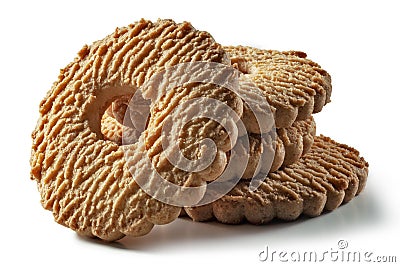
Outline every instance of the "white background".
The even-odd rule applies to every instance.
[[[267,246],[275,251],[337,251],[337,242],[345,239],[348,243],[347,251],[374,252],[374,255],[395,255],[400,262],[400,254],[393,244],[398,244],[399,228],[399,157],[398,120],[400,95],[399,8],[394,1],[231,1],[224,3],[217,1],[100,1],[70,1],[2,1],[0,5],[1,35],[0,49],[1,101],[1,194],[0,226],[1,235],[0,266],[26,265],[37,266],[136,266],[145,264],[186,266],[212,264],[251,266],[255,265],[266,266],[272,262],[260,262],[258,254]],[[313,219],[304,219],[291,223],[279,223],[262,226],[241,225],[229,226],[214,223],[202,224],[180,219],[169,225],[157,227],[148,235],[140,238],[126,238],[117,243],[108,244],[80,238],[72,231],[55,223],[50,212],[41,207],[35,182],[29,180],[30,135],[38,117],[38,104],[57,77],[58,71],[73,59],[82,45],[104,37],[116,28],[137,21],[142,17],[153,20],[170,17],[178,22],[188,19],[198,29],[209,31],[219,43],[251,45],[267,49],[306,51],[311,59],[322,65],[333,77],[333,100],[316,117],[318,132],[358,148],[370,164],[370,174],[366,190],[351,202],[335,211]]]

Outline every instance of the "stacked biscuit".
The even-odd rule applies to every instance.
[[[96,236],[105,240],[116,240],[126,235],[137,236],[147,234],[155,224],[169,223],[178,217],[182,210],[195,221],[217,220],[224,223],[239,223],[245,221],[262,224],[274,219],[293,220],[301,215],[318,216],[325,210],[332,210],[349,201],[364,189],[369,166],[356,150],[324,136],[315,136],[315,123],[311,114],[319,112],[330,101],[331,81],[328,73],[301,52],[282,52],[245,47],[224,47],[215,42],[209,33],[196,30],[188,22],[178,24],[170,20],[160,20],[155,23],[142,20],[126,27],[119,28],[112,34],[83,48],[76,59],[61,71],[59,78],[40,105],[40,118],[32,135],[31,178],[37,181],[43,207],[53,212],[56,221],[83,235]],[[175,186],[207,188],[194,196],[198,204],[212,193],[211,184],[226,172],[238,181],[221,197],[203,205],[178,205],[174,202],[164,198],[174,187],[165,187],[160,178]],[[204,82],[181,83],[166,92],[162,82],[144,89],[143,96],[149,105],[147,113],[137,109],[128,126],[124,120],[137,90],[145,85],[156,75],[177,65],[173,80],[184,80],[186,76],[202,78]],[[204,138],[214,141],[215,153],[209,165],[198,171],[190,171],[172,162],[165,151],[162,139],[167,136],[171,146],[175,143],[188,161],[201,160],[208,150],[204,148]],[[207,117],[185,121],[189,115],[197,112],[193,105],[195,99],[201,99],[200,106],[228,125],[242,122],[246,130],[233,133],[214,119]],[[237,171],[228,164],[236,150],[245,144],[248,139],[247,162],[242,171]],[[212,64],[219,64],[240,73],[238,93],[227,88],[229,76]],[[276,128],[273,136],[268,122],[258,120],[257,112],[263,113],[267,107]],[[223,103],[231,112],[209,108],[206,98]],[[185,63],[201,62],[206,64],[193,70]],[[239,91],[254,100],[256,108],[242,98]],[[251,182],[256,176],[260,181],[254,191]],[[136,141],[124,143],[124,134]],[[135,120],[143,127],[132,127]],[[165,127],[169,129],[167,135],[163,135]],[[179,107],[178,117],[173,111]]]
[[[244,219],[251,223],[260,224],[268,222],[275,217],[285,220],[294,220],[303,213],[309,216],[318,216],[325,210],[333,210],[341,204],[349,201],[365,187],[368,169],[368,165],[353,148],[340,144],[325,136],[315,136],[315,124],[311,114],[321,111],[324,105],[330,101],[331,90],[330,75],[317,64],[307,59],[305,53],[299,52],[287,52],[269,51],[246,47],[225,47],[237,68],[257,85],[265,94],[267,100],[275,111],[275,123],[277,128],[278,144],[274,161],[263,183],[254,191],[249,190],[249,182],[244,179],[230,192],[216,201],[207,205],[193,208],[185,208],[186,213],[193,219],[199,221],[209,220],[214,217],[219,221],[225,223],[241,223]],[[247,130],[253,133],[258,131],[257,126],[253,121],[254,117],[247,116],[245,111],[244,119]],[[283,151],[284,156],[280,157],[279,149]]]

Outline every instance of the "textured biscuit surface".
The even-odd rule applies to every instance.
[[[127,235],[139,236],[148,233],[155,224],[169,223],[179,215],[181,208],[164,204],[152,198],[143,191],[132,177],[132,173],[139,177],[148,175],[142,171],[143,158],[146,158],[146,147],[137,143],[126,146],[124,151],[116,143],[104,140],[101,131],[101,117],[106,109],[116,98],[134,93],[147,79],[164,67],[186,62],[203,61],[229,64],[226,54],[208,33],[195,30],[188,22],[177,24],[169,20],[161,20],[155,23],[142,20],[126,27],[119,28],[112,34],[88,46],[84,46],[76,59],[62,70],[59,77],[40,105],[40,117],[36,127],[32,134],[33,141],[31,159],[31,179],[37,181],[43,207],[52,211],[56,222],[68,227],[83,235],[99,237],[106,240],[115,240]],[[169,177],[175,184],[197,185],[206,183],[201,178],[184,172]],[[194,85],[193,92],[203,91]],[[129,153],[129,165],[124,153]]]
[[[153,165],[158,166],[167,158],[160,153],[163,149],[162,139],[168,136],[175,136],[179,137],[177,141],[177,149],[186,159],[193,160],[200,159],[204,161],[208,155],[203,155],[207,145],[199,145],[201,141],[207,138],[212,140],[218,149],[214,163],[209,165],[206,169],[193,175],[199,175],[201,180],[214,180],[224,171],[227,161],[225,153],[231,149],[235,143],[237,138],[237,134],[227,132],[222,125],[212,119],[201,117],[197,117],[204,109],[208,109],[206,102],[210,99],[216,100],[219,103],[223,103],[230,107],[228,108],[237,115],[235,119],[224,110],[218,109],[217,104],[208,114],[210,117],[215,118],[219,117],[219,120],[229,121],[232,126],[242,114],[243,107],[241,99],[228,89],[209,84],[189,84],[171,90],[157,102],[151,110],[151,115],[149,119],[149,125],[146,130],[146,146],[149,157],[153,159]],[[163,167],[157,170],[163,173],[164,179],[169,180],[178,175],[171,170],[180,171],[170,163],[170,168]],[[179,107],[179,102],[189,103],[189,100],[194,100],[188,105]],[[172,130],[173,125],[177,131]]]
[[[291,127],[277,129],[276,140],[269,142],[268,139],[258,134],[251,134],[241,137],[237,141],[236,146],[243,146],[242,141],[243,138],[249,138],[249,153],[248,164],[241,178],[249,179],[261,172],[266,173],[275,171],[282,167],[295,163],[299,158],[310,150],[316,133],[316,126],[313,117],[307,118],[309,119],[294,122]],[[118,144],[122,144],[122,137],[123,129],[130,132],[132,129],[119,123],[118,119],[113,117],[115,113],[110,112],[103,115],[102,126],[102,132],[105,138]],[[261,159],[261,157],[272,157],[270,153],[274,153],[272,164],[262,164],[269,160]]]
[[[329,102],[332,88],[330,75],[317,64],[306,58],[306,53],[293,51],[283,52],[272,50],[263,50],[251,47],[237,46],[226,46],[224,48],[230,56],[233,65],[243,73],[244,78],[249,80],[257,86],[268,102],[274,114],[275,120],[275,124],[277,128],[286,128],[291,125],[294,121],[307,119],[311,114],[321,111],[324,105]],[[260,133],[259,127],[252,112],[245,106],[243,119],[249,132]],[[243,90],[246,90],[246,83],[242,83]]]
[[[323,210],[332,210],[349,201],[364,189],[368,174],[368,163],[360,156],[358,151],[346,145],[340,144],[327,137],[317,136],[310,151],[297,162],[290,166],[269,174],[261,185],[253,193],[249,189],[249,182],[242,180],[227,194],[218,200],[207,205],[191,208],[185,208],[186,213],[195,221],[205,221],[214,218],[223,223],[235,224],[246,220],[251,223],[258,224],[264,224],[275,218],[286,220],[294,220],[302,213],[309,216],[319,216]]]
[[[247,162],[247,165],[243,173],[239,165],[237,170],[233,167],[228,171],[230,172],[229,177],[240,177],[244,179],[250,179],[260,174],[260,173],[267,174],[294,163],[298,160],[310,150],[313,142],[316,131],[315,120],[311,116],[309,119],[302,121],[296,121],[291,127],[278,129],[275,136],[268,134],[261,135],[252,133],[238,138],[235,149],[236,156],[242,157],[241,158],[240,162]],[[245,144],[247,137],[249,143],[247,150]],[[241,150],[241,154],[237,152]]]
[[[117,143],[118,145],[122,145],[123,125],[124,124],[119,123],[117,119],[110,115],[106,112],[102,117],[101,126],[101,131],[104,137],[104,139]]]

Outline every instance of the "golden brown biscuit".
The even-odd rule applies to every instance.
[[[256,134],[249,134],[250,146],[250,155],[247,167],[243,175],[243,178],[248,179],[252,178],[258,174],[259,172],[264,173],[274,172],[280,168],[293,164],[309,151],[313,143],[316,132],[316,126],[313,117],[311,117],[306,120],[294,122],[291,127],[277,129],[276,138],[273,142],[267,140],[269,139]],[[272,163],[266,164],[271,153],[274,153],[274,157]],[[240,145],[241,139],[238,139],[237,145]],[[263,151],[269,151],[266,153]],[[261,157],[265,157],[262,160]]]
[[[300,157],[308,152],[312,145],[316,131],[315,120],[311,117],[306,120],[294,122],[291,127],[278,129],[275,141],[268,137],[262,137],[257,134],[251,134],[240,137],[237,141],[236,146],[244,146],[242,140],[248,137],[249,143],[249,155],[247,167],[241,177],[247,179],[252,178],[260,172],[266,173],[275,171],[282,167],[295,163]],[[102,122],[102,132],[105,138],[118,144],[122,144],[122,134],[124,128],[127,131],[133,131],[134,129],[124,126],[115,118],[108,114],[115,114],[110,110],[104,114]],[[270,164],[265,164],[272,153],[274,155],[273,160]],[[231,173],[232,176],[238,175],[235,173]],[[259,163],[264,162],[264,164]]]
[[[286,52],[281,52],[273,50],[264,50],[250,47],[240,46],[225,46],[224,48],[230,56],[232,64],[243,73],[242,81],[240,86],[241,90],[245,90],[253,91],[253,82],[268,102],[274,114],[275,124],[276,128],[286,128],[292,125],[295,120],[304,120],[310,117],[312,113],[320,112],[325,104],[329,102],[332,89],[330,75],[316,63],[306,58],[307,55],[303,52],[290,51]],[[260,124],[256,120],[253,113],[249,109],[247,104],[244,108],[243,120],[248,131],[254,133],[260,133]],[[251,81],[249,89],[249,84],[246,80]]]
[[[237,133],[230,133],[219,123],[215,120],[202,117],[190,117],[197,116],[207,108],[207,101],[211,99],[226,104],[235,113],[237,118],[233,119],[225,112],[216,108],[208,113],[213,118],[224,116],[226,120],[231,120],[234,125],[242,114],[243,107],[242,100],[234,93],[228,89],[210,84],[189,84],[170,90],[167,95],[162,96],[153,107],[150,112],[149,124],[145,132],[146,147],[148,151],[148,155],[152,159],[155,166],[159,166],[159,162],[164,162],[167,158],[159,152],[163,150],[162,137],[171,136],[179,136],[178,144],[181,153],[187,159],[194,160],[198,158],[204,159],[203,150],[205,146],[198,145],[201,141],[207,138],[211,139],[218,148],[214,162],[220,161],[224,164],[212,164],[206,169],[198,173],[198,175],[208,174],[201,178],[208,181],[214,180],[225,170],[227,159],[224,152],[230,151],[235,144],[237,137]],[[164,166],[157,171],[165,173],[164,179],[169,176],[175,174],[169,173],[169,169]],[[180,109],[178,105],[183,102],[188,103],[192,100],[194,101]],[[183,127],[176,127],[177,131],[173,131],[172,126],[179,125]],[[171,162],[171,157],[167,159]],[[166,123],[169,119],[169,125]]]
[[[368,174],[368,163],[360,156],[358,151],[346,145],[340,144],[327,137],[317,136],[311,150],[298,161],[290,166],[269,174],[257,189],[253,193],[249,188],[249,182],[241,180],[231,192],[214,202],[203,206],[191,208],[185,208],[186,213],[195,221],[205,221],[214,218],[223,223],[234,224],[241,223],[245,218],[249,223],[264,224],[275,218],[286,220],[294,220],[302,213],[309,216],[319,216],[323,210],[334,210],[341,204],[351,200],[364,189]]]
[[[82,48],[75,60],[61,70],[59,77],[40,105],[40,117],[32,136],[33,140],[31,160],[31,178],[37,182],[43,207],[52,211],[56,222],[68,227],[82,235],[95,236],[105,240],[116,240],[126,235],[139,236],[148,233],[155,224],[163,224],[171,222],[179,215],[181,208],[161,203],[144,192],[136,182],[136,178],[147,179],[147,174],[142,167],[147,156],[147,149],[154,147],[151,139],[141,143],[126,145],[124,149],[116,143],[104,140],[101,130],[101,116],[112,101],[122,96],[132,94],[153,75],[166,67],[192,61],[212,62],[229,64],[229,60],[220,45],[207,33],[196,30],[187,22],[177,24],[170,20],[160,20],[155,23],[142,20],[126,27],[117,28],[113,34]],[[153,162],[157,161],[157,168],[168,170],[166,179],[178,185],[194,186],[206,184],[201,175],[178,170],[157,160],[160,151],[151,151]],[[191,88],[193,94],[198,93],[206,96],[213,86],[193,84]],[[208,131],[219,130],[216,125],[207,124],[208,128],[202,131],[208,135],[213,135]],[[224,97],[229,98],[238,110],[238,100],[226,93]],[[148,126],[152,129],[158,128],[154,120]],[[216,144],[220,155],[224,150]],[[158,117],[157,112],[153,112],[151,116]]]
[[[102,117],[101,126],[101,131],[104,137],[104,139],[109,140],[118,144],[118,145],[122,145],[123,125],[119,123],[117,119],[111,116],[110,116],[106,111]]]

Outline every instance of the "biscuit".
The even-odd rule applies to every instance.
[[[124,126],[118,122],[118,120],[112,116],[110,116],[106,111],[102,117],[101,126],[101,133],[102,133],[105,140],[108,140],[113,142],[119,145],[122,145],[122,141],[123,129]],[[125,131],[129,128],[128,126]]]
[[[37,182],[43,207],[53,212],[55,221],[83,235],[98,237],[105,240],[117,240],[125,235],[138,236],[148,233],[155,224],[171,223],[179,214],[182,208],[165,204],[146,194],[138,185],[136,178],[147,179],[148,174],[142,168],[149,149],[155,147],[149,138],[145,142],[126,145],[125,149],[115,143],[105,140],[101,132],[101,117],[107,107],[116,99],[125,95],[131,95],[153,75],[166,67],[181,63],[199,61],[229,64],[228,58],[221,46],[214,41],[210,34],[196,30],[187,22],[177,24],[170,20],[160,20],[154,23],[145,20],[141,20],[127,27],[117,28],[114,33],[90,45],[86,45],[78,52],[78,57],[61,71],[59,77],[40,104],[40,117],[32,134],[33,143],[30,162],[31,168],[31,178]],[[164,165],[161,160],[156,167],[168,169],[167,181],[188,186],[206,184],[201,175],[177,170]],[[205,96],[211,91],[211,85],[194,85],[190,87],[192,94],[198,93]],[[217,131],[214,124],[207,124],[207,128],[197,125],[207,136],[213,137],[211,131]],[[153,109],[153,119],[148,126],[152,130],[157,129],[160,117]],[[227,136],[223,133],[215,139],[224,145],[223,149],[217,146],[220,155],[228,148],[224,142]],[[238,100],[225,93],[223,97],[229,98],[239,111],[241,107]],[[152,160],[156,161],[160,151],[151,150]],[[141,138],[154,136],[154,132],[143,133]],[[224,168],[223,162],[217,162],[220,168]]]
[[[146,143],[150,158],[159,153],[158,151],[162,150],[161,131],[166,131],[166,135],[179,136],[181,144],[179,144],[180,150],[187,159],[192,159],[201,153],[200,141],[206,138],[212,139],[214,143],[222,152],[226,152],[232,149],[236,142],[238,132],[230,133],[219,123],[215,120],[202,117],[198,117],[190,118],[198,115],[200,110],[207,109],[207,105],[201,99],[206,97],[206,102],[210,99],[216,100],[227,105],[236,115],[236,119],[232,119],[226,112],[218,109],[212,110],[207,114],[212,114],[212,118],[216,119],[224,115],[225,120],[231,120],[231,124],[235,124],[242,114],[243,108],[242,100],[233,92],[228,89],[210,84],[190,84],[181,86],[170,90],[167,95],[162,96],[155,104],[150,113],[149,124],[146,130]],[[166,128],[166,123],[164,123],[167,119],[171,119],[171,125],[181,125],[179,132],[173,133],[170,129]],[[189,100],[195,100],[191,104],[184,107],[178,112],[177,109],[180,102],[189,102]],[[224,170],[226,164],[222,164],[220,172]],[[215,176],[210,176],[206,179],[215,180]],[[173,112],[178,113],[177,117],[172,116]]]
[[[316,113],[321,111],[324,105],[330,102],[330,98],[332,89],[330,75],[316,63],[306,58],[306,53],[294,51],[282,52],[271,50],[263,50],[255,48],[242,46],[225,46],[224,48],[230,56],[232,64],[241,72],[244,80],[249,80],[257,86],[268,102],[274,114],[275,124],[276,128],[287,128],[295,121],[308,119],[312,113]],[[244,109],[243,120],[249,132],[256,133],[260,133],[259,124],[256,120],[254,115],[245,104]],[[242,82],[240,86],[242,90],[247,90],[248,83]]]
[[[107,114],[121,124],[125,123],[124,122],[124,117],[130,101],[132,96],[133,95],[124,95],[113,101],[111,105],[106,110],[105,114]],[[148,102],[147,102],[143,104],[148,104]]]
[[[205,221],[214,218],[223,223],[236,224],[245,220],[254,224],[264,224],[275,218],[286,220],[294,220],[302,214],[313,217],[318,216],[325,210],[330,211],[335,209],[340,205],[351,200],[363,190],[366,184],[368,173],[368,163],[360,156],[358,151],[344,144],[340,144],[325,136],[317,136],[310,151],[297,162],[289,166],[269,174],[257,189],[253,192],[249,190],[249,182],[244,180],[240,181],[231,192],[214,202],[203,206],[191,208],[185,208],[186,213],[195,221]]]
[[[247,167],[242,177],[249,179],[257,175],[259,172],[264,173],[274,172],[280,168],[293,164],[310,150],[316,133],[316,126],[313,117],[308,118],[310,119],[294,122],[291,127],[277,129],[276,138],[273,142],[267,142],[268,138],[261,138],[261,136],[257,134],[249,134],[250,148],[250,155]],[[274,153],[274,158],[272,162],[265,164],[270,156],[270,153]],[[240,145],[240,139],[239,139],[237,145]],[[263,154],[263,150],[269,151]],[[260,166],[256,164],[260,162]],[[259,157],[265,157],[262,159]]]
[[[276,140],[273,140],[269,137],[262,137],[258,134],[251,134],[239,138],[236,143],[236,146],[243,146],[243,139],[248,138],[249,142],[249,156],[247,166],[241,178],[248,179],[252,178],[260,172],[264,173],[273,172],[277,170],[281,167],[287,166],[296,162],[300,157],[308,152],[312,146],[316,130],[315,122],[312,116],[306,120],[294,122],[291,127],[277,129]],[[104,114],[102,122],[102,132],[105,138],[118,144],[122,144],[122,135],[123,129],[129,132],[132,128],[125,126],[119,122],[118,118],[124,117],[112,111],[112,106],[117,110],[121,110],[122,103],[115,103],[115,105],[111,105],[107,112]],[[271,152],[274,156],[273,161],[268,164],[265,163],[271,155]],[[230,176],[239,175],[233,170],[229,170],[233,172]],[[113,118],[114,114],[117,118]]]

